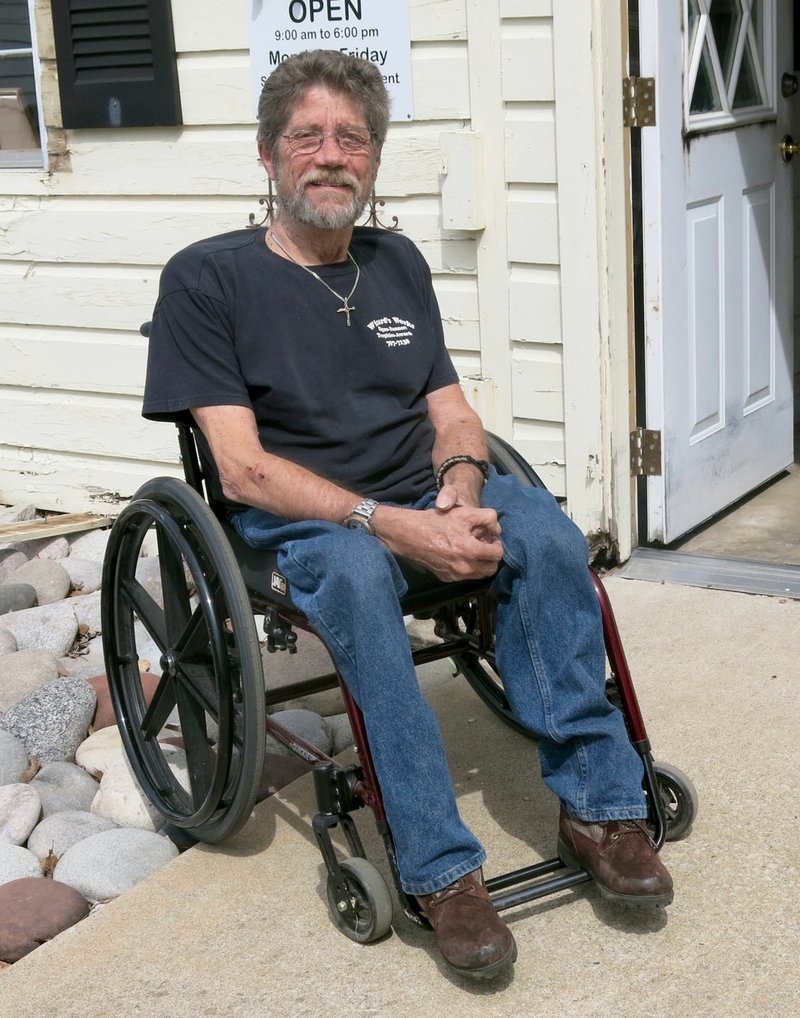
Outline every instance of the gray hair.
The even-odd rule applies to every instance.
[[[308,90],[316,86],[324,86],[332,92],[344,95],[363,109],[368,128],[373,135],[376,148],[380,150],[385,140],[389,122],[390,99],[381,73],[374,63],[334,50],[320,49],[298,53],[284,60],[269,76],[263,86],[258,105],[258,127],[257,140],[272,151],[290,118],[295,105]]]

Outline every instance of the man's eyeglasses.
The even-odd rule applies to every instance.
[[[306,155],[315,153],[321,148],[326,138],[331,137],[335,139],[340,149],[347,154],[356,154],[366,151],[370,147],[373,136],[371,132],[348,129],[343,129],[328,134],[318,131],[301,131],[282,136],[295,153]]]

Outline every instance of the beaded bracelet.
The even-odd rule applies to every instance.
[[[489,471],[489,463],[484,460],[478,460],[468,455],[462,454],[452,456],[447,458],[443,461],[438,469],[436,476],[436,482],[437,490],[441,490],[443,486],[445,473],[452,467],[461,463],[467,463],[477,468],[480,472],[483,478],[484,485],[488,479]]]

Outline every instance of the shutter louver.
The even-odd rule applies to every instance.
[[[53,0],[52,5],[63,121],[66,128],[157,126],[180,124],[181,118],[170,0]]]

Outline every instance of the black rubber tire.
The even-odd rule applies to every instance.
[[[672,841],[679,840],[689,832],[697,814],[699,806],[699,798],[695,787],[690,778],[678,768],[662,762],[654,762],[653,766],[666,819],[666,827],[665,840]]]
[[[241,828],[252,811],[262,777],[266,742],[266,708],[261,654],[249,598],[235,558],[218,520],[203,499],[185,481],[163,476],[143,484],[112,527],[104,563],[101,606],[105,660],[112,701],[129,761],[147,798],[169,824],[187,830],[197,841],[220,842]],[[164,603],[156,602],[135,575],[143,541],[153,529],[157,538]],[[151,704],[147,706],[138,662],[144,634],[156,645],[162,657],[150,665],[161,678]],[[187,774],[182,781],[170,765],[163,741],[169,737],[183,743]]]
[[[328,878],[326,890],[329,909],[334,925],[350,939],[358,943],[371,943],[384,937],[391,929],[393,907],[391,897],[385,881],[380,873],[368,860],[358,857],[343,860],[340,864],[350,896],[349,907],[342,910],[332,878]]]

